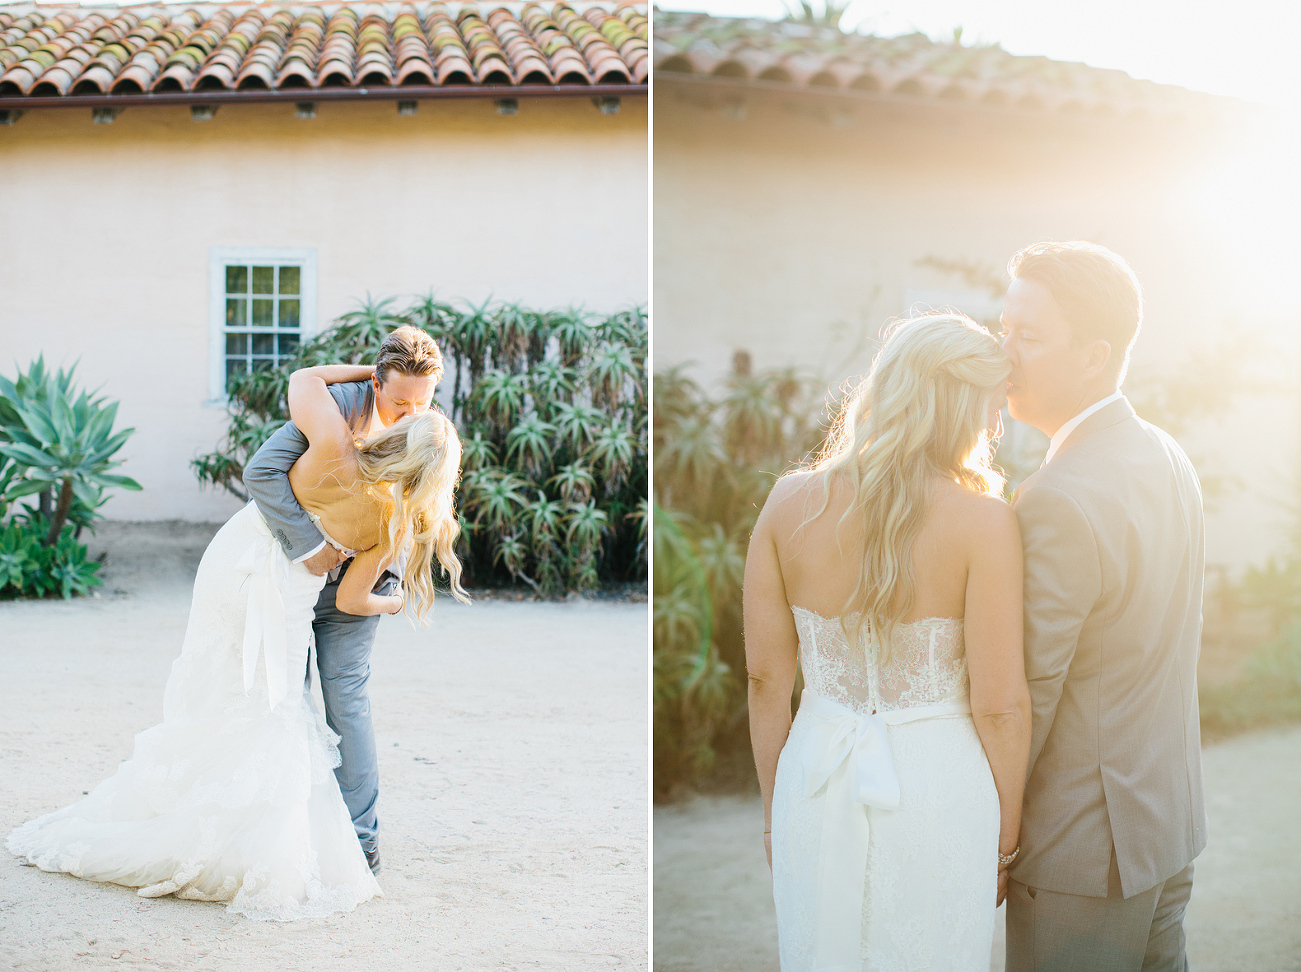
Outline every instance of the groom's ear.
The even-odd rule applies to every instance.
[[[1084,376],[1085,380],[1092,380],[1102,373],[1110,360],[1112,348],[1108,341],[1100,339],[1091,343],[1086,350]]]

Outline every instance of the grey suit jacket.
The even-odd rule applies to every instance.
[[[291,421],[286,423],[267,440],[248,463],[241,477],[246,489],[290,560],[296,560],[311,552],[324,542],[324,536],[294,496],[288,480],[288,471],[308,447],[308,440]],[[374,393],[371,381],[331,384],[329,389],[350,427],[359,435],[368,428],[374,405]]]
[[[1031,888],[1104,897],[1113,844],[1125,898],[1146,891],[1181,871],[1205,846],[1207,825],[1203,801],[1196,668],[1200,647],[1204,557],[1202,500],[1198,480],[1186,455],[1169,435],[1138,418],[1127,400],[1119,400],[1091,415],[1068,437],[1051,462],[1025,480],[1013,500],[1025,547],[1025,658],[1033,705],[1032,739],[1021,836],[1022,853],[1010,876]]]

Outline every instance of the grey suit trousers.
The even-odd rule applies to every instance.
[[[1106,897],[1093,897],[1036,889],[1010,879],[1007,900],[1007,972],[1188,972],[1183,925],[1183,916],[1191,894],[1193,867],[1191,863],[1172,878],[1128,899],[1123,898],[1117,861],[1113,849]]]
[[[338,580],[325,584],[318,600],[313,626],[317,663],[328,726],[339,736],[341,763],[334,771],[362,849],[369,854],[377,850],[378,820],[376,807],[379,788],[377,757],[368,691],[369,662],[380,620],[379,616],[357,616],[340,612],[335,605]],[[390,593],[397,588],[397,579],[385,573],[375,588],[375,593]],[[340,578],[346,573],[346,564]]]

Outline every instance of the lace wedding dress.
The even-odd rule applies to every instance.
[[[81,801],[22,825],[7,838],[7,849],[42,869],[139,888],[138,894],[227,902],[227,910],[256,919],[289,920],[346,911],[382,892],[367,865],[333,773],[339,762],[336,737],[303,689],[314,608],[325,579],[288,560],[252,502],[223,525],[201,558],[184,645],[165,686],[163,723],[136,735],[133,756]]]
[[[863,645],[850,643],[839,620],[794,607],[805,689],[776,773],[772,813],[773,878],[782,972],[903,972],[913,970],[988,972],[995,914],[1000,811],[993,777],[970,714],[962,621],[943,617],[900,626],[889,663],[878,669]]]

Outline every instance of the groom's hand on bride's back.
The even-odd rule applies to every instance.
[[[323,576],[341,563],[345,559],[343,553],[327,542],[320,551],[303,561],[304,566],[313,574],[317,576]]]

